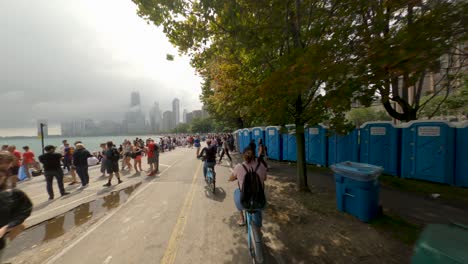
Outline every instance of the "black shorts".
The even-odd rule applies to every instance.
[[[114,173],[118,173],[119,171],[119,166],[118,162],[116,162],[108,161],[106,165],[106,169],[108,174]]]
[[[16,175],[18,175],[19,169],[21,167],[17,166],[14,166],[10,168],[10,170],[11,176]]]

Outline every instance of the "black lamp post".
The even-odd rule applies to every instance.
[[[44,133],[43,129],[45,125],[46,127],[46,124],[42,123],[40,123],[41,142],[42,150],[42,154],[44,154]]]

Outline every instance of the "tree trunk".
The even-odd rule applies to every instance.
[[[308,191],[309,189],[307,181],[307,169],[306,164],[305,145],[304,124],[300,122],[296,122],[296,143],[297,147],[296,151],[297,155],[297,188],[301,191]]]

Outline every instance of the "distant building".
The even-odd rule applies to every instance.
[[[188,112],[185,108],[183,111],[183,123],[187,123],[187,116]]]
[[[142,113],[140,101],[140,96],[139,92],[132,92],[131,94],[130,107],[129,111],[125,115],[125,117],[122,125],[125,133],[136,134],[140,133],[144,133],[147,131],[146,126],[146,122],[144,114]]]
[[[186,114],[186,123],[190,124],[193,120],[193,112],[190,112]]]
[[[203,118],[203,111],[201,110],[195,110],[192,112],[193,118]]]
[[[160,133],[162,128],[162,117],[158,102],[155,102],[149,113],[151,131],[154,133]]]
[[[176,126],[180,123],[180,102],[178,98],[175,98],[172,103],[172,110],[175,127]]]
[[[162,126],[162,130],[165,132],[169,132],[173,129],[175,128],[175,122],[173,112],[169,111],[165,111],[163,114]]]
[[[134,107],[136,106],[140,107],[141,103],[140,98],[140,96],[139,92],[135,91],[131,93],[131,102],[130,107]]]

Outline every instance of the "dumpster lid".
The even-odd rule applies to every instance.
[[[331,169],[336,173],[338,173],[346,177],[349,177],[359,181],[368,181],[376,179],[383,171],[382,167],[369,164],[346,161],[347,162],[336,163],[338,164],[331,165]]]
[[[468,252],[466,246],[468,243],[468,228],[458,225],[429,224],[421,234],[415,246],[415,253],[412,259],[412,263],[429,263],[437,259],[444,261],[451,260],[455,263],[468,263]]]

